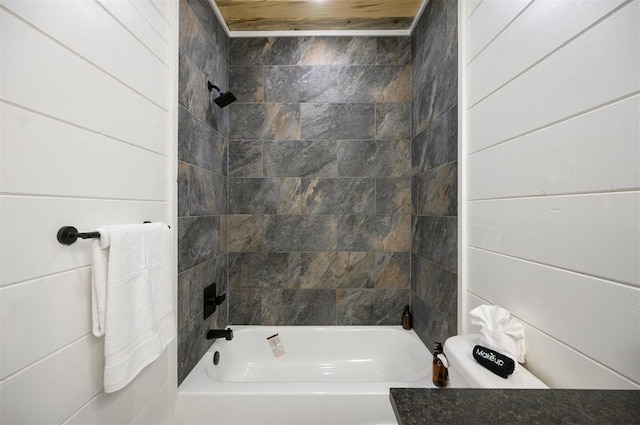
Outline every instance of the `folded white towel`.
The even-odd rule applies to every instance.
[[[497,351],[502,354],[507,356],[520,363],[524,363],[526,351],[524,329],[523,325],[515,319],[511,318],[508,310],[498,306],[481,305],[470,312],[470,320],[473,325],[480,326],[482,345],[486,347]]]
[[[100,235],[100,239],[93,239],[91,248],[92,258],[92,317],[93,331],[94,335],[99,337],[104,335],[104,330],[106,314],[105,308],[106,306],[107,280],[107,266],[109,250],[103,250],[101,246],[101,241],[108,238],[109,234],[103,227],[96,230]]]
[[[106,393],[117,391],[125,386],[147,365],[159,357],[163,350],[176,336],[176,329],[172,295],[170,230],[165,223],[151,223],[149,224],[106,226],[98,229],[101,238],[93,242],[92,249],[93,260],[92,311],[94,336],[105,336],[105,356],[104,389]]]

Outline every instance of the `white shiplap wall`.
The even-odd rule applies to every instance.
[[[103,341],[91,334],[90,241],[79,241],[70,246],[60,245],[54,238],[59,227],[70,224],[85,232],[104,224],[140,223],[147,220],[175,223],[175,194],[177,75],[177,2],[166,0],[72,0],[48,1],[0,0],[0,147],[0,424],[85,424],[170,423],[176,384],[175,343],[123,390],[108,395],[102,391]]]
[[[527,367],[552,387],[577,388],[640,388],[640,0],[483,0],[479,4],[463,2],[463,42],[466,48],[461,73],[463,77],[463,142],[466,161],[464,165],[465,249],[463,332],[475,330],[467,321],[469,310],[482,303],[502,305],[525,324],[527,341]]]

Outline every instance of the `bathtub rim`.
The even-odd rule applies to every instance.
[[[203,356],[179,386],[177,390],[179,395],[209,394],[286,395],[306,394],[323,395],[338,394],[342,395],[357,394],[389,394],[389,388],[435,388],[431,380],[431,372],[427,373],[425,378],[413,381],[353,382],[223,382],[211,380],[206,371],[207,367],[213,360],[213,354],[216,350],[216,341],[214,341]],[[357,325],[353,326],[311,325],[288,325],[284,326],[260,325],[227,325],[233,330],[247,330],[255,328],[261,328],[265,330],[291,329],[295,328],[310,331],[335,331],[344,330],[355,331],[360,330],[371,331],[385,329],[405,333],[416,339],[425,351],[425,355],[430,357],[431,353],[413,330],[404,330],[402,326],[386,325]],[[432,365],[429,360],[428,365]]]

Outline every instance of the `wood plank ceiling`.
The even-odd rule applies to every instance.
[[[414,18],[423,0],[214,0],[231,31],[283,31],[306,30],[396,30],[409,29]]]

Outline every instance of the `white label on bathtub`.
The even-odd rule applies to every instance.
[[[284,355],[286,352],[280,339],[279,334],[274,334],[267,338],[267,340],[274,356],[277,357]]]

